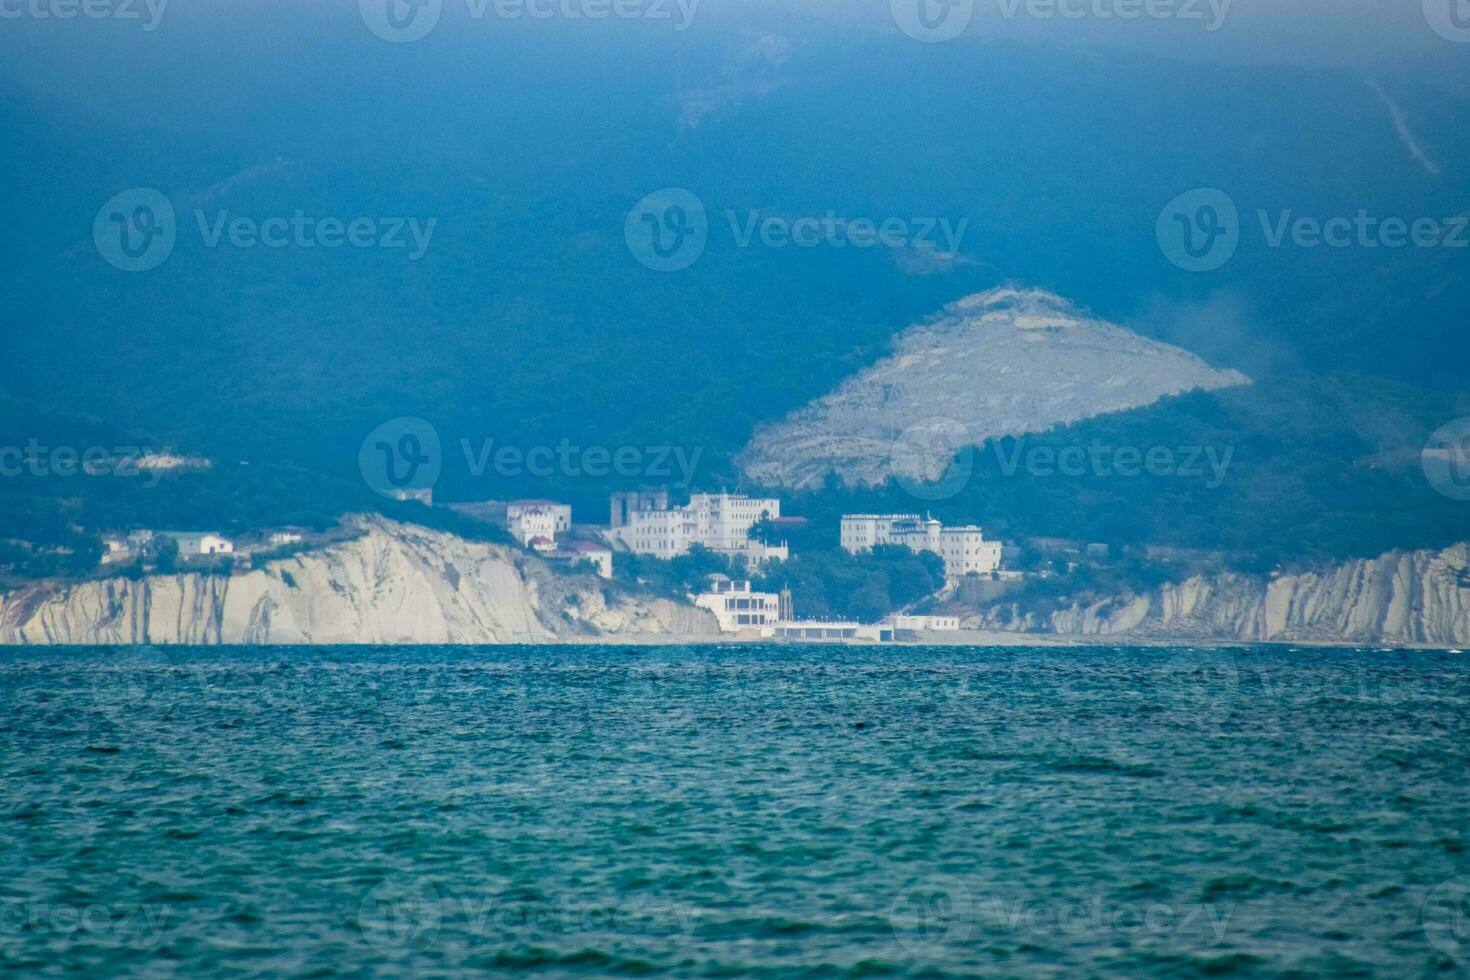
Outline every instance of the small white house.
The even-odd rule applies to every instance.
[[[186,532],[162,531],[154,533],[153,540],[156,544],[161,538],[171,538],[177,543],[181,557],[196,557],[231,554],[236,550],[232,541],[214,532]]]

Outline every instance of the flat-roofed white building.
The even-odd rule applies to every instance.
[[[713,578],[708,590],[693,597],[694,604],[715,614],[722,632],[738,632],[748,630],[758,630],[776,622],[782,617],[783,609],[782,598],[779,594],[752,591],[750,582],[733,580],[721,576]]]
[[[843,549],[851,553],[868,550],[879,544],[891,543],[892,530],[895,524],[916,525],[922,520],[918,514],[859,514],[842,516],[840,528],[840,542]]]
[[[927,551],[938,555],[944,560],[946,578],[952,582],[972,573],[984,575],[999,571],[1001,563],[1001,543],[985,541],[981,528],[975,525],[946,527],[935,518],[925,519],[909,514],[871,515],[843,515],[839,540],[845,551],[856,553],[884,544],[902,545],[916,552]]]
[[[778,621],[764,628],[761,634],[777,640],[819,642],[845,641],[890,642],[894,640],[894,628],[886,624],[868,624],[840,621]]]
[[[959,616],[893,614],[884,621],[896,630],[916,632],[921,631],[957,631],[961,628]]]
[[[614,499],[613,512],[622,523],[609,528],[605,535],[615,547],[638,554],[669,558],[685,554],[696,544],[724,554],[742,554],[755,563],[788,557],[786,545],[767,545],[749,538],[750,529],[763,518],[780,518],[780,500],[775,498],[753,498],[736,494],[697,494],[692,495],[688,505],[668,507],[666,498],[635,497],[632,501]]]
[[[154,533],[152,539],[155,544],[162,538],[171,538],[177,543],[180,557],[193,557],[232,554],[235,549],[232,541],[214,532],[192,532],[161,531]]]

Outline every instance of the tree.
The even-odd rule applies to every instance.
[[[779,544],[782,539],[773,521],[767,513],[763,513],[760,519],[751,526],[748,532],[748,538],[767,546]]]
[[[158,571],[165,573],[170,573],[176,570],[179,562],[179,545],[176,539],[166,536],[161,539],[156,551],[155,562]]]

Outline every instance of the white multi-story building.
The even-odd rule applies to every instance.
[[[721,632],[739,632],[745,630],[757,630],[775,623],[782,618],[784,610],[782,597],[775,593],[753,592],[749,581],[734,581],[720,576],[712,580],[709,590],[693,597],[695,605],[715,613]]]
[[[631,501],[613,498],[614,523],[605,534],[615,548],[666,559],[685,554],[696,544],[724,554],[742,554],[755,563],[789,557],[786,545],[766,545],[749,537],[750,528],[763,519],[780,517],[780,500],[773,498],[752,498],[740,494],[692,494],[688,505],[669,507],[666,500],[635,495]]]
[[[506,504],[506,527],[522,544],[542,550],[551,550],[558,536],[569,530],[571,525],[571,506],[547,500],[517,500]]]
[[[916,552],[927,551],[938,555],[944,560],[946,578],[952,582],[970,574],[989,574],[999,570],[1001,563],[1001,543],[985,541],[980,527],[973,525],[946,528],[938,519],[924,519],[912,514],[865,515],[844,515],[841,522],[840,541],[845,551],[856,553],[884,544],[903,545]]]

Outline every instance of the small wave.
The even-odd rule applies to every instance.
[[[1164,775],[1163,771],[1153,766],[1140,763],[1128,763],[1097,756],[1069,756],[1048,762],[1046,768],[1054,772],[1085,774],[1118,775],[1136,778],[1156,778]]]

